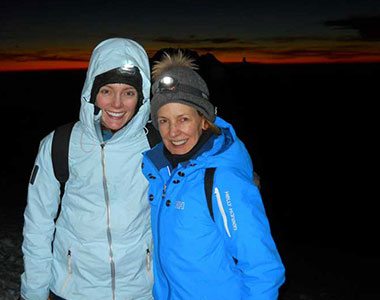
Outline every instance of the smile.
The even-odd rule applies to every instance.
[[[117,113],[117,112],[106,111],[107,114],[112,117],[117,118],[123,117],[125,114],[125,112],[121,112]]]
[[[170,142],[176,146],[180,146],[186,143],[187,142],[186,138],[185,140],[173,141]]]

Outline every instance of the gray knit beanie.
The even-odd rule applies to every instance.
[[[171,55],[166,54],[166,58],[162,61],[157,63],[153,68],[153,76],[154,82],[152,86],[151,113],[151,118],[154,126],[158,129],[157,114],[158,111],[164,104],[176,102],[191,106],[204,115],[209,121],[214,122],[215,118],[215,109],[213,105],[209,100],[209,91],[205,82],[202,78],[193,68],[196,67],[192,59],[183,56],[181,52],[177,54]]]

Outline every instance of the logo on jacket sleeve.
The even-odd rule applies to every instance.
[[[175,202],[175,208],[180,210],[184,210],[185,206],[185,202],[183,201],[179,201],[179,200]]]
[[[235,232],[237,229],[237,224],[235,216],[232,205],[232,203],[229,192],[227,190],[225,193],[226,201],[226,203],[228,207],[229,214],[233,229]]]

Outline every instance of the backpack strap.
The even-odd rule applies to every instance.
[[[214,216],[212,202],[212,192],[214,179],[214,175],[216,170],[215,166],[214,168],[206,168],[204,182],[204,186],[207,203],[210,215],[213,221],[215,221]],[[260,177],[255,171],[254,173],[254,183],[258,188],[260,191]]]
[[[152,148],[156,145],[162,141],[160,140],[162,140],[159,132],[153,125],[149,120],[148,122],[145,126],[147,129],[147,136],[150,147]]]
[[[207,203],[208,208],[209,210],[210,216],[214,222],[214,217],[212,205],[212,193],[214,177],[215,172],[216,168],[206,168],[204,182],[204,186]]]
[[[74,125],[77,122],[75,121],[63,125],[57,128],[56,129],[53,136],[52,147],[51,151],[53,168],[54,170],[54,174],[56,178],[60,183],[60,191],[61,189],[60,198],[62,199],[64,191],[65,184],[69,177],[69,166],[68,159],[70,139],[71,132]]]
[[[56,178],[61,184],[61,199],[64,192],[64,188],[65,184],[69,177],[69,172],[68,159],[70,139],[72,129],[76,122],[77,121],[73,121],[56,128],[53,136],[52,149],[51,151],[54,174]],[[150,121],[145,125],[148,131],[147,136],[149,144],[151,148],[153,147],[161,141],[161,137],[157,129],[156,130]]]

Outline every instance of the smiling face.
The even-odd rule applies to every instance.
[[[188,153],[197,143],[202,133],[202,131],[208,129],[208,124],[203,116],[199,114],[197,110],[190,106],[179,103],[169,103],[164,105],[158,110],[157,115],[159,130],[165,147],[173,154],[180,155]]]
[[[102,113],[102,125],[109,129],[113,131],[117,131],[123,127],[133,117],[135,113],[138,100],[138,94],[135,88],[127,84],[119,83],[114,83],[112,84],[106,84],[100,88],[96,98],[96,105],[101,109]]]

